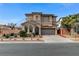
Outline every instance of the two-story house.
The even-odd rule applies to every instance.
[[[55,35],[57,33],[56,26],[56,17],[58,17],[52,14],[44,14],[41,12],[31,12],[33,13],[26,14],[24,15],[28,18],[26,18],[26,22],[22,23],[22,27],[24,31],[26,27],[27,29],[27,33],[31,32],[39,35]]]

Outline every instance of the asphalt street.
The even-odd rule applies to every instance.
[[[0,56],[79,56],[79,43],[0,43]]]

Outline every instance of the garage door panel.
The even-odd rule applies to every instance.
[[[42,35],[54,35],[55,33],[55,29],[49,28],[45,29],[47,28],[43,28],[42,31]]]

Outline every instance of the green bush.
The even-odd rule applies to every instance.
[[[8,34],[4,36],[6,37],[4,38],[9,38],[11,36]]]
[[[35,36],[37,34],[34,33],[32,33],[35,38]]]
[[[20,31],[19,33],[20,37],[26,37],[27,35],[25,31]]]
[[[18,35],[14,35],[15,39],[17,36]]]
[[[30,37],[31,37],[31,34],[28,34],[25,36]]]
[[[14,36],[16,34],[12,33],[11,32],[10,36]]]
[[[7,35],[3,34],[3,38],[4,37]]]
[[[13,37],[11,38],[16,37],[17,37],[17,35],[13,33],[9,34],[3,34],[3,37],[8,38]]]

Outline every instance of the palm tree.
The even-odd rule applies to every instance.
[[[72,26],[72,24],[73,26],[76,21],[76,17],[77,19],[76,15],[71,15],[61,18],[64,20],[61,22],[62,26],[66,25],[71,28]]]
[[[72,30],[70,29],[75,29],[76,31],[76,28],[74,27],[78,26],[74,24],[78,22],[79,22],[79,14],[73,14],[75,15],[71,15],[61,18],[63,19],[61,23],[62,26],[68,29],[68,27],[71,31],[72,34]],[[78,28],[77,27],[77,29],[78,29]]]

